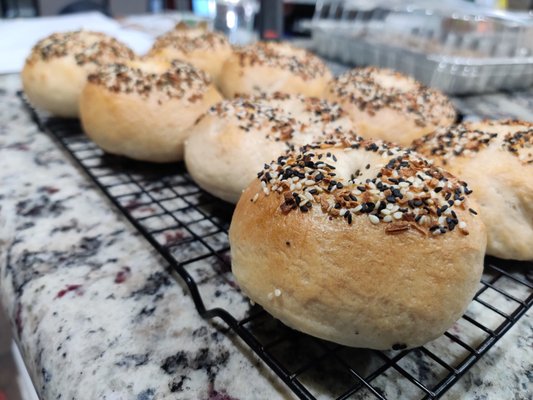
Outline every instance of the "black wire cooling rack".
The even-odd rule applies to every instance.
[[[84,135],[78,121],[52,118],[42,118],[26,103],[40,129],[50,134],[124,215],[168,262],[186,283],[198,312],[205,318],[221,318],[288,386],[301,399],[329,398],[338,399],[397,398],[401,390],[402,398],[419,399],[434,399],[439,397],[476,363],[517,321],[533,304],[533,285],[526,275],[528,265],[489,258],[485,259],[485,268],[478,292],[464,316],[442,337],[420,348],[401,351],[379,351],[355,349],[333,344],[289,329],[257,306],[252,306],[240,292],[232,277],[227,233],[233,208],[202,191],[190,178],[182,164],[160,165],[136,162],[104,153]],[[219,290],[221,281],[226,290]]]

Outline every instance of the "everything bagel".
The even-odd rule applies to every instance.
[[[454,123],[456,114],[452,104],[448,98],[436,89],[427,88],[412,78],[391,70],[371,67],[350,70],[331,81],[327,88],[325,97],[331,101],[338,102],[352,118],[358,133],[364,137],[385,140],[404,145],[410,145],[413,140],[431,132],[440,127],[447,127]]]
[[[90,76],[81,96],[80,103],[81,121],[85,132],[94,142],[108,152],[140,160],[156,162],[168,162],[181,160],[183,156],[183,143],[195,121],[210,107],[222,99],[206,74],[189,64],[176,60],[170,63],[153,60],[149,61],[112,64],[103,67]]]
[[[382,143],[356,139],[307,146],[299,152],[290,152],[265,167],[242,195],[232,219],[230,234],[233,272],[242,290],[255,302],[289,326],[315,336],[350,346],[380,349],[402,349],[421,345],[439,336],[461,316],[475,293],[482,273],[487,234],[482,221],[475,215],[468,185],[414,153]]]
[[[339,136],[350,133],[352,124],[347,115],[338,105],[314,98],[278,93],[257,98],[227,100],[214,106],[197,122],[185,144],[185,160],[188,170],[192,177],[202,188],[218,197],[230,202],[237,202],[242,192],[253,179],[266,162],[270,162],[288,149],[298,147],[322,139],[327,135],[339,131]]]
[[[433,159],[437,163],[468,182],[473,190],[473,195],[479,205],[480,216],[487,227],[488,237],[487,254],[502,258],[522,260],[533,260],[533,124],[522,121],[485,121],[464,124],[448,129],[443,129],[414,142],[413,149]]]
[[[130,60],[135,57],[134,53],[126,46],[115,39],[99,32],[83,31],[75,31],[73,32],[55,33],[39,41],[33,48],[25,63],[21,76],[24,90],[30,102],[35,106],[56,116],[65,117],[77,117],[79,113],[79,97],[89,74],[95,72],[98,67],[107,63]]]

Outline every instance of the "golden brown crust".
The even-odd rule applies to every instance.
[[[211,106],[223,99],[202,72],[185,63],[176,61],[171,64],[136,63],[131,66],[124,65],[118,69],[116,64],[105,68],[91,78],[83,90],[80,102],[81,120],[85,131],[92,140],[106,151],[140,160],[159,162],[177,161],[183,159],[183,143],[195,121]],[[144,85],[160,82],[147,89]]]
[[[79,112],[78,108],[79,96],[89,74],[95,71],[98,66],[106,63],[132,59],[135,57],[132,51],[115,39],[101,33],[85,31],[75,31],[77,32],[56,33],[42,40],[35,45],[27,59],[21,75],[24,91],[33,105],[54,115],[64,117],[77,117]]]
[[[411,141],[432,131],[441,126],[447,127],[454,122],[456,115],[452,104],[449,99],[437,90],[428,88],[411,78],[391,70],[372,67],[353,69],[332,80],[327,89],[327,99],[340,102],[352,117],[361,134],[365,137],[391,141],[405,145],[409,145]]]
[[[479,213],[488,229],[488,240],[487,253],[496,257],[524,260],[533,260],[533,172],[533,124],[520,121],[485,121],[461,124],[451,129],[443,129],[414,142],[412,147],[467,181],[473,190],[473,195],[479,205]]]
[[[384,223],[381,217],[376,224],[370,218],[369,210],[350,214],[352,219],[334,215],[319,203],[323,199],[334,199],[338,188],[330,194],[320,194],[306,210],[301,210],[302,202],[298,208],[288,212],[281,206],[294,192],[303,193],[296,187],[279,192],[272,187],[277,183],[263,184],[266,171],[245,190],[235,210],[230,230],[233,271],[243,291],[277,318],[292,327],[322,338],[351,346],[383,349],[415,347],[439,336],[461,316],[474,294],[481,276],[486,239],[484,227],[480,220],[468,210],[472,205],[468,199],[453,207],[456,217],[468,227],[468,236],[460,229],[447,230],[445,234],[428,234],[425,226],[410,225],[410,229],[387,230],[396,223]],[[374,152],[371,142],[358,141],[366,144],[355,149],[331,148],[311,150],[316,153],[336,155],[337,163],[330,156],[327,163],[335,167],[340,182],[353,168],[364,167],[369,159],[374,161],[369,178],[381,170],[373,168],[382,156]],[[385,153],[384,163],[389,164],[397,155],[389,156]],[[462,186],[456,179],[443,172],[452,183]],[[314,168],[302,159],[305,168]]]
[[[330,78],[331,74],[323,62],[317,57],[305,50],[294,47],[286,43],[260,42],[255,44],[235,49],[232,55],[227,60],[223,67],[220,82],[220,89],[226,98],[232,98],[242,94],[247,95],[257,95],[278,91],[309,96],[321,97]]]

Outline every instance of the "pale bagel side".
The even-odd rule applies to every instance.
[[[226,61],[222,69],[219,81],[219,87],[223,95],[227,98],[232,98],[242,95],[260,95],[264,93],[283,92],[311,96],[322,97],[327,84],[332,77],[330,72],[326,66],[318,57],[303,49],[297,48],[287,43],[265,42],[258,43],[234,49],[233,53]]]
[[[473,191],[473,196],[479,204],[479,213],[487,227],[488,237],[487,254],[506,259],[533,260],[533,124],[522,121],[484,121],[467,123],[448,129],[442,129],[415,142],[412,147],[437,163],[468,182]]]
[[[103,67],[96,73],[91,75],[82,93],[80,102],[81,120],[84,129],[88,136],[105,151],[143,161],[162,162],[180,161],[183,157],[183,143],[195,121],[210,107],[222,99],[205,73],[184,62],[176,61],[171,62],[144,62],[114,64]]]
[[[79,113],[79,97],[89,74],[95,72],[97,68],[103,64],[134,59],[135,55],[129,48],[115,39],[99,32],[83,31],[55,33],[39,41],[33,48],[25,63],[21,76],[24,91],[31,103],[39,109],[47,111],[56,116],[65,117],[77,117]]]
[[[412,78],[391,70],[371,67],[350,70],[332,80],[328,86],[325,96],[329,100],[339,102],[344,109],[349,113],[360,135],[364,137],[385,140],[409,146],[413,140],[431,132],[440,127],[448,127],[454,123],[456,116],[454,108],[450,100],[438,90],[426,87]]]
[[[289,153],[266,167],[244,192],[233,215],[230,233],[233,272],[242,290],[253,300],[290,327],[324,339],[351,346],[379,349],[401,349],[419,346],[441,335],[462,315],[477,289],[483,268],[486,234],[483,223],[470,209],[476,206],[469,199],[467,186],[445,171],[435,167],[416,154],[378,142],[357,140],[346,143],[308,146],[301,152]]]

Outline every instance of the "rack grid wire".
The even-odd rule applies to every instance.
[[[407,399],[437,399],[453,385],[523,316],[533,303],[533,285],[527,273],[532,263],[514,262],[486,257],[484,273],[477,294],[463,317],[441,337],[420,348],[400,351],[381,351],[356,349],[330,343],[292,330],[273,318],[257,305],[251,305],[240,292],[231,274],[228,231],[233,207],[205,193],[192,181],[182,164],[160,165],[138,162],[106,154],[84,135],[78,120],[42,117],[30,105],[20,94],[33,119],[43,132],[50,134],[133,225],[164,258],[185,282],[199,314],[206,319],[220,318],[264,361],[300,399],[332,398],[339,399],[396,398],[399,389]],[[213,282],[224,283],[226,292],[215,289]]]

